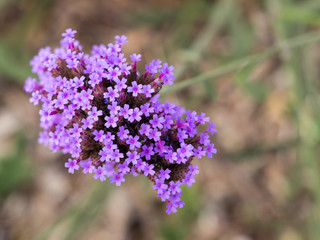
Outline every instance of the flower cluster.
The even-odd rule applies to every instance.
[[[215,125],[211,123],[206,131],[200,133],[197,127],[210,121],[203,112],[199,115],[193,111],[185,111],[177,105],[168,102],[160,103],[158,94],[164,84],[172,85],[174,80],[173,67],[158,60],[154,60],[145,66],[146,71],[141,74],[137,71],[137,64],[141,58],[141,54],[134,54],[130,56],[131,61],[127,61],[122,51],[123,44],[127,43],[125,36],[115,36],[115,44],[93,46],[91,55],[84,54],[78,41],[74,38],[76,31],[68,29],[62,34],[61,47],[52,50],[48,47],[41,49],[31,62],[33,72],[38,74],[39,81],[29,77],[25,84],[25,91],[33,94],[29,101],[36,105],[42,102],[42,107],[39,111],[42,131],[39,138],[40,143],[49,145],[50,149],[55,152],[59,150],[66,154],[70,154],[70,158],[64,165],[72,175],[77,170],[82,169],[83,173],[93,173],[94,178],[104,181],[108,178],[119,187],[125,180],[125,174],[144,175],[154,183],[153,187],[161,201],[167,201],[167,213],[176,212],[178,207],[183,207],[181,185],[185,184],[190,187],[195,181],[194,176],[199,173],[197,165],[190,165],[193,158],[212,157],[216,152],[214,145],[210,142],[209,135],[216,132]]]

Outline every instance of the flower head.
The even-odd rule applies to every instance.
[[[38,55],[31,61],[32,71],[39,75],[39,81],[33,78],[28,78],[25,85],[25,91],[32,94],[30,101],[35,105],[42,104],[40,112],[40,125],[43,129],[39,138],[39,143],[48,144],[53,152],[60,151],[71,156],[64,165],[72,175],[75,170],[82,168],[83,173],[92,173],[94,178],[104,182],[107,178],[118,187],[124,182],[126,174],[143,175],[154,183],[153,189],[157,191],[157,196],[163,201],[167,201],[167,213],[175,212],[184,205],[180,198],[182,194],[180,186],[184,184],[191,186],[195,181],[194,176],[199,173],[197,165],[191,165],[193,157],[210,157],[217,152],[208,134],[212,135],[217,132],[215,126],[212,122],[206,131],[199,133],[198,126],[210,122],[203,112],[199,115],[194,111],[186,111],[177,105],[166,102],[162,104],[159,100],[159,92],[164,84],[172,85],[174,80],[173,67],[159,60],[153,60],[145,66],[146,72],[141,74],[137,73],[137,64],[141,59],[141,54],[131,54],[129,63],[122,52],[122,45],[128,42],[125,35],[115,37],[115,44],[94,46],[90,55],[83,53],[81,44],[75,39],[76,30],[68,29],[62,35],[61,47],[53,51],[48,47],[40,50]]]

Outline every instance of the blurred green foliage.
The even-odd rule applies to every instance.
[[[14,152],[7,156],[0,159],[0,199],[11,193],[13,191],[20,189],[28,184],[29,180],[31,180],[32,174],[32,169],[30,164],[28,160],[28,156],[26,153],[26,149],[27,143],[25,137],[19,135],[17,138],[16,148]]]
[[[177,83],[172,87],[163,89],[162,95],[179,93],[183,89],[202,83],[201,96],[211,101],[216,94],[214,90],[221,76],[228,74],[234,78],[234,86],[259,103],[265,101],[271,90],[266,79],[253,79],[253,74],[258,64],[276,56],[281,67],[285,69],[287,89],[294,97],[288,104],[289,114],[295,124],[298,138],[284,143],[277,143],[273,146],[252,146],[235,153],[226,153],[227,157],[234,162],[252,160],[252,157],[293,147],[297,148],[296,164],[290,175],[290,197],[294,198],[305,185],[304,179],[308,179],[308,188],[312,195],[312,206],[306,217],[305,225],[297,227],[304,239],[319,240],[320,212],[320,182],[319,159],[320,127],[320,96],[318,68],[315,53],[319,49],[314,43],[320,40],[320,0],[299,1],[295,0],[269,0],[259,1],[259,5],[272,17],[272,34],[274,43],[262,50],[255,48],[259,40],[240,5],[241,1],[224,0],[216,1],[198,1],[188,0],[181,9],[172,8],[141,10],[132,16],[132,24],[151,25],[156,29],[169,26],[175,30],[166,49],[169,59],[178,57],[182,64],[176,68]],[[39,1],[31,1],[35,8],[21,17],[10,36],[0,38],[0,74],[13,80],[22,86],[24,79],[30,75],[29,61],[32,56],[22,39],[26,39],[29,31],[41,23],[54,1]],[[96,184],[95,188],[85,193],[83,200],[78,202],[36,237],[36,239],[47,239],[52,231],[60,224],[67,221],[70,227],[64,239],[77,239],[80,234],[92,225],[98,217],[109,192],[105,184]],[[11,155],[0,160],[0,197],[4,197],[27,183],[32,177],[31,167],[27,160],[26,141],[23,137],[17,137],[16,149]],[[183,190],[186,206],[174,215],[166,216],[159,226],[159,233],[163,239],[184,239],[189,235],[189,225],[193,224],[201,208],[201,190],[194,186]],[[220,33],[228,36],[227,40],[228,54],[214,57],[207,54],[207,49]],[[208,72],[200,73],[197,66],[207,60],[213,67]],[[273,229],[281,228],[282,222],[276,222]],[[0,3],[0,8],[6,7],[7,2]],[[190,77],[182,81],[185,76]]]

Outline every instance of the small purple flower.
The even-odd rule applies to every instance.
[[[169,187],[168,189],[172,194],[179,193],[182,191],[180,187],[181,183],[180,181],[174,182],[175,181],[170,181],[169,183]]]
[[[135,53],[131,55],[130,56],[131,61],[136,62],[142,61],[141,60],[141,54],[135,54]]]
[[[34,105],[38,105],[40,100],[41,100],[41,96],[39,92],[40,91],[36,91],[32,93],[32,97],[30,98],[30,102],[34,104]]]
[[[113,183],[115,182],[116,186],[120,186],[122,182],[126,181],[125,180],[123,176],[124,176],[123,173],[116,173],[113,175],[114,176],[110,178],[110,182]]]
[[[125,104],[120,110],[120,111],[119,115],[125,117],[123,118],[129,119],[129,118],[132,113],[132,109],[129,109],[129,105],[127,104]]]
[[[111,158],[112,160],[116,162],[120,162],[120,161],[123,157],[124,156],[123,153],[122,153],[117,149],[112,153]]]
[[[67,38],[74,38],[74,37],[77,32],[76,30],[71,30],[73,29],[70,28],[66,29],[65,33],[62,34],[62,37]]]
[[[186,157],[188,158],[192,156],[193,155],[193,151],[194,147],[190,144],[186,145],[188,144],[182,143],[180,148],[178,150],[178,155],[179,153],[181,157]]]
[[[115,87],[118,92],[122,90],[127,88],[126,81],[127,83],[127,79],[126,79],[123,77],[120,81],[119,79],[115,81],[116,83]]]
[[[110,100],[110,101],[114,101],[117,97],[119,97],[118,91],[117,90],[112,88],[113,87],[108,87],[107,92],[104,93],[104,98]]]
[[[118,171],[122,173],[122,174],[126,174],[130,172],[130,168],[128,167],[128,163],[125,162],[121,164],[118,164]]]
[[[123,141],[127,139],[128,138],[129,130],[125,129],[124,126],[120,126],[122,127],[119,127],[119,132],[118,130],[117,136]]]
[[[147,164],[147,163],[141,160],[138,160],[136,166],[135,164],[135,168],[139,171],[137,172],[142,172]]]
[[[80,165],[83,169],[83,173],[85,174],[94,172],[95,167],[92,164],[91,159],[89,159],[85,161],[81,161],[80,164]]]
[[[117,125],[118,117],[114,116],[110,115],[112,116],[107,116],[105,117],[105,121],[106,121],[104,125],[108,128],[113,127],[111,128],[115,128]]]
[[[117,115],[119,110],[120,110],[120,105],[119,107],[117,102],[113,102],[112,104],[108,105],[108,107],[106,107],[110,110],[110,114],[115,116]]]
[[[137,84],[137,82],[135,81],[133,81],[131,87],[130,85],[127,89],[127,92],[132,93],[132,96],[137,97],[138,94],[142,93],[142,86],[141,84]]]
[[[28,93],[29,93],[33,92],[36,88],[38,84],[37,85],[37,80],[34,78],[28,77],[24,86],[24,90]]]
[[[102,130],[99,131],[95,130],[94,129],[93,134],[95,137],[94,139],[95,141],[104,142],[104,141],[106,137],[104,134],[104,131]]]
[[[152,139],[157,142],[158,141],[160,140],[161,132],[158,132],[157,129],[152,129],[150,132],[149,136],[147,137],[150,139]]]
[[[151,128],[149,124],[145,124],[143,123],[140,127],[139,133],[142,135],[148,136],[150,132]]]
[[[105,133],[104,137],[105,135],[105,139],[106,143],[111,143],[115,138],[115,136],[110,132],[106,132],[108,133]]]
[[[92,129],[93,127],[93,122],[91,118],[87,118],[89,119],[82,119],[81,121],[83,125],[82,126],[82,127],[85,131],[87,128]]]
[[[208,130],[212,135],[217,132],[216,127],[217,126],[213,123],[210,123],[208,129]]]
[[[164,183],[162,179],[156,179],[155,181],[155,185],[153,187],[154,190],[157,190],[157,193],[160,194],[168,188],[168,185]]]
[[[155,152],[153,151],[153,147],[151,146],[147,147],[149,146],[143,145],[142,148],[143,151],[140,154],[141,157],[145,157],[146,160],[150,160],[151,158],[151,156],[153,156]]]
[[[169,173],[172,172],[168,169],[165,170],[161,169],[158,175],[158,178],[162,179],[164,181],[167,179],[171,178],[170,177]]]
[[[137,140],[139,140],[139,138],[140,137],[136,136],[135,137],[129,136],[127,141],[125,142],[129,145],[129,149],[132,150],[136,150],[134,149],[139,148],[141,147],[141,143]]]
[[[169,214],[178,212],[177,211],[177,204],[176,206],[175,202],[168,202],[167,207],[166,213]]]
[[[68,172],[72,174],[74,174],[74,170],[79,170],[79,165],[78,165],[76,160],[68,159],[68,162],[65,163],[65,167],[68,168]]]
[[[93,177],[97,180],[99,178],[101,182],[105,181],[106,179],[106,173],[104,168],[100,166],[94,170],[95,174]]]
[[[152,107],[150,107],[150,103],[145,103],[147,104],[141,105],[141,112],[147,117],[149,117],[151,113],[155,112],[154,111],[154,108]]]
[[[134,165],[137,164],[137,160],[139,159],[139,156],[137,152],[135,151],[131,152],[127,152],[127,156],[126,161],[128,164],[131,163]]]
[[[142,93],[145,94],[146,97],[149,98],[152,96],[150,95],[156,91],[152,88],[151,87],[150,85],[143,85],[142,89]]]
[[[157,115],[153,115],[153,119],[151,120],[150,121],[151,126],[153,126],[155,128],[162,129],[163,127],[162,123],[164,122],[164,118],[162,117],[159,118]]]
[[[182,183],[185,184],[187,184],[188,187],[191,187],[194,182],[195,182],[194,175],[190,174],[187,174],[183,180],[182,178]]]
[[[156,60],[152,60],[149,64],[148,66],[146,63],[145,68],[145,69],[151,73],[156,74],[154,73],[158,73],[158,69],[162,67],[161,66],[162,61],[158,59]]]
[[[192,175],[199,174],[198,166],[196,165],[191,166],[193,165],[189,165],[188,170],[189,168],[189,174],[194,174]]]
[[[116,35],[118,36],[115,36],[116,42],[118,44],[121,46],[122,45],[125,43],[128,43],[127,38],[125,35],[120,36]]]
[[[209,158],[212,158],[212,154],[216,154],[217,152],[218,151],[214,148],[214,144],[212,143],[213,144],[209,144],[206,149],[207,154]]]
[[[132,109],[132,112],[130,114],[129,119],[128,117],[129,122],[140,121],[141,119],[142,112],[138,109],[140,108],[135,107],[137,108]]]
[[[108,72],[106,76],[110,81],[115,81],[120,79],[118,78],[121,74],[121,72],[118,67],[114,68],[110,67],[108,68]]]
[[[95,121],[98,121],[98,117],[102,115],[102,111],[101,110],[97,110],[97,107],[93,107],[91,111],[88,112],[89,117]]]
[[[154,165],[152,164],[145,164],[143,171],[145,176],[151,175],[152,177],[155,173],[154,169],[153,171]]]

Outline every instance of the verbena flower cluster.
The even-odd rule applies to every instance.
[[[31,62],[33,72],[38,74],[39,80],[29,77],[25,84],[25,91],[33,94],[29,101],[36,105],[42,102],[42,107],[39,111],[42,131],[39,138],[40,143],[49,145],[50,149],[55,152],[59,150],[66,154],[70,154],[70,158],[64,165],[72,175],[77,170],[82,169],[83,173],[93,173],[94,178],[104,182],[108,178],[119,187],[125,180],[125,174],[144,175],[154,183],[153,187],[161,201],[167,201],[167,213],[176,212],[178,207],[183,207],[181,186],[185,184],[190,187],[195,181],[194,176],[199,173],[197,165],[190,165],[193,158],[212,157],[216,152],[214,144],[210,142],[209,135],[216,132],[215,126],[212,122],[205,132],[200,133],[197,127],[210,121],[203,112],[199,115],[193,111],[186,111],[177,105],[168,102],[160,103],[158,94],[164,84],[172,85],[174,80],[173,67],[159,60],[154,60],[145,66],[145,72],[141,73],[137,72],[137,64],[141,59],[141,54],[134,54],[130,56],[131,61],[127,61],[122,51],[122,47],[127,41],[124,35],[115,37],[115,44],[93,46],[91,55],[84,54],[82,47],[74,37],[76,31],[68,29],[62,34],[61,47],[52,50],[48,47],[41,49]]]

